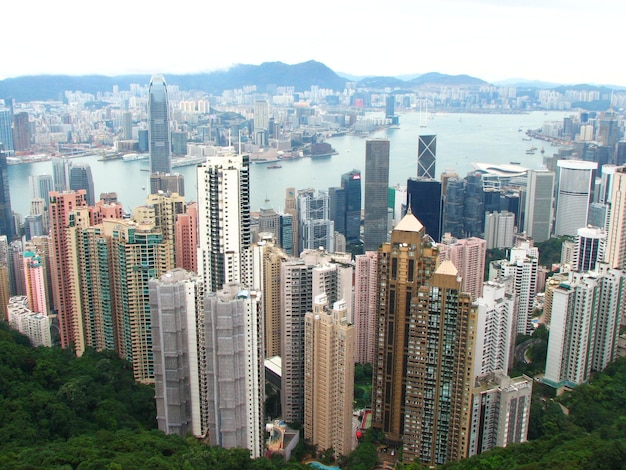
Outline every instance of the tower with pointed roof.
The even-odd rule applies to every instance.
[[[476,311],[472,305],[471,294],[461,292],[461,280],[455,267],[449,259],[439,264],[439,250],[421,223],[410,210],[392,231],[390,243],[384,243],[378,251],[378,344],[373,383],[373,425],[384,432],[389,441],[402,449],[404,462],[417,461],[432,464],[439,464],[464,457],[467,452],[472,365]]]

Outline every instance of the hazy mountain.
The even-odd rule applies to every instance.
[[[421,86],[429,84],[434,84],[456,86],[464,85],[475,86],[485,85],[489,83],[487,81],[466,75],[448,75],[435,72],[423,74],[407,82],[409,84],[413,86]]]

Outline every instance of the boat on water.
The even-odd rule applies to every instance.
[[[126,154],[122,156],[122,160],[125,161],[132,161],[148,159],[149,158],[149,154],[145,154],[129,153],[131,154]]]
[[[282,166],[277,164],[271,164],[273,165],[269,165],[268,164],[267,169],[277,169],[282,168]]]

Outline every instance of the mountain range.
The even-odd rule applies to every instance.
[[[291,65],[280,62],[267,62],[259,65],[239,64],[226,70],[191,74],[165,74],[168,85],[176,85],[183,90],[195,90],[219,95],[226,89],[236,89],[255,84],[258,91],[262,93],[275,86],[292,86],[297,91],[310,90],[312,86],[340,91],[344,90],[348,81],[356,82],[358,86],[370,89],[414,90],[420,88],[432,86],[475,86],[488,85],[487,81],[467,75],[448,75],[434,72],[411,76],[407,79],[383,76],[357,78],[338,74],[322,63],[313,60]],[[19,102],[46,100],[62,100],[64,91],[80,91],[93,94],[112,89],[115,84],[122,90],[128,89],[131,84],[147,85],[151,79],[149,75],[132,74],[115,76],[93,75],[78,76],[58,75],[43,75],[8,78],[0,81],[0,98],[12,98]],[[557,88],[558,84],[546,87],[540,82],[523,82],[519,85],[526,88]],[[602,90],[604,88],[592,86],[591,88]],[[506,86],[515,86],[513,82]]]

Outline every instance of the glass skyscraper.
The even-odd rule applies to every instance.
[[[157,74],[152,76],[149,88],[148,112],[149,116],[149,130],[150,173],[171,173],[171,143],[169,123],[169,107],[166,83],[162,75]]]
[[[390,141],[382,139],[366,140],[365,174],[364,229],[364,247],[365,251],[377,250],[379,246],[387,241],[388,227],[388,194]]]

